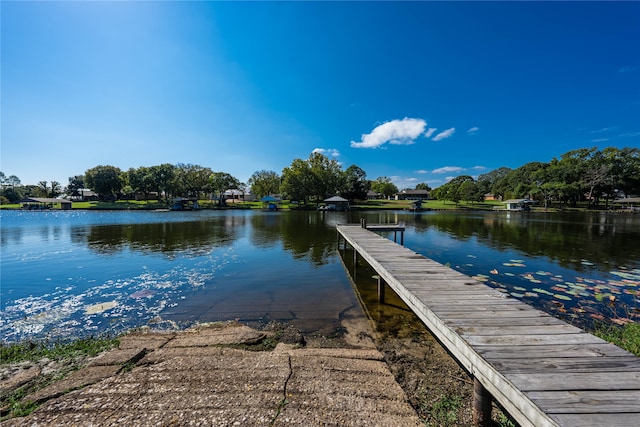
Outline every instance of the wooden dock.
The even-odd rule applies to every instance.
[[[354,248],[354,256],[362,257],[389,287],[394,290],[452,355],[474,378],[474,416],[476,425],[489,425],[492,397],[522,426],[596,426],[619,427],[640,425],[640,358],[618,347],[549,315],[391,241],[360,225],[338,225],[338,241]]]

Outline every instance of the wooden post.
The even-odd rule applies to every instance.
[[[474,386],[473,409],[473,425],[477,427],[489,427],[491,424],[492,398],[491,394],[487,391],[477,378],[474,377]]]
[[[380,276],[378,276],[377,290],[378,292],[378,301],[380,304],[384,304],[385,300],[385,286],[384,282]]]
[[[404,245],[404,230],[401,230],[401,241],[400,243],[403,247]]]
[[[357,251],[355,247],[353,247],[354,255],[353,263],[354,261],[353,270],[353,275],[354,283],[357,279]]]

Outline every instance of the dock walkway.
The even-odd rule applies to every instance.
[[[491,396],[522,426],[638,426],[640,422],[640,359],[620,348],[519,301],[509,297],[463,274],[444,266],[359,225],[337,225],[338,237],[354,249],[354,256],[360,255],[390,288],[394,290],[452,355],[474,378],[474,413],[477,425],[487,424],[490,417]]]

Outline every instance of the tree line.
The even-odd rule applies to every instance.
[[[333,195],[339,195],[351,201],[366,199],[369,189],[385,198],[400,191],[387,176],[368,181],[365,170],[354,164],[344,170],[339,162],[315,151],[306,159],[295,159],[279,173],[269,170],[255,171],[246,184],[227,172],[217,172],[208,167],[191,164],[144,166],[123,171],[116,166],[100,165],[87,170],[84,174],[70,177],[66,187],[55,181],[41,181],[36,185],[23,186],[17,176],[0,173],[2,203],[15,203],[23,197],[56,197],[62,194],[71,195],[81,189],[92,189],[102,201],[129,199],[139,195],[147,199],[153,194],[158,200],[168,202],[172,197],[214,198],[224,203],[223,193],[227,190],[249,191],[257,197],[279,194],[285,199],[296,200],[302,203],[319,202]],[[469,175],[462,175],[431,191],[431,198],[456,202],[463,201],[476,202],[483,201],[488,193],[499,199],[530,197],[548,205],[553,201],[573,205],[586,200],[590,206],[597,206],[600,202],[640,193],[640,149],[610,147],[600,150],[594,147],[570,151],[547,163],[532,162],[515,169],[502,167],[474,178]],[[427,184],[421,182],[415,189],[432,190]]]
[[[296,159],[279,174],[274,171],[264,170],[256,171],[245,184],[227,172],[217,172],[208,167],[192,164],[165,164],[132,168],[126,171],[112,165],[100,165],[87,170],[84,174],[70,177],[66,188],[56,181],[42,181],[35,185],[22,186],[19,178],[13,175],[8,177],[0,171],[3,203],[15,203],[25,197],[57,197],[63,194],[71,196],[83,189],[91,189],[103,201],[112,201],[137,197],[147,200],[152,196],[165,203],[176,197],[219,200],[219,204],[224,204],[223,193],[228,190],[236,190],[242,193],[249,191],[257,197],[279,194],[284,198],[304,203],[321,201],[328,197],[339,194],[350,200],[365,199],[368,190],[373,189],[387,197],[399,191],[387,176],[372,181],[367,180],[365,171],[353,164],[344,171],[339,163],[319,153],[312,153],[307,160]]]
[[[559,159],[554,158],[549,162],[530,162],[516,169],[502,167],[485,174],[479,175],[477,179],[467,175],[458,176],[447,183],[435,189],[430,195],[434,198],[456,202],[464,201],[473,202],[483,201],[488,193],[498,199],[529,198],[543,203],[546,208],[554,201],[562,206],[573,206],[585,201],[590,208],[597,207],[604,201],[606,207],[610,201],[633,195],[640,195],[640,149],[608,147],[601,150],[594,147],[572,150],[562,155]]]

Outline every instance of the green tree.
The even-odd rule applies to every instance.
[[[508,175],[511,169],[506,167],[502,167],[478,176],[477,183],[479,191],[484,195],[489,193],[493,194],[495,198],[499,198],[504,197],[504,188],[498,184],[504,177]]]
[[[116,198],[116,194],[120,191],[123,185],[121,178],[122,171],[117,167],[106,165],[100,165],[86,171],[84,175],[86,185],[96,192],[102,200],[112,200]]]
[[[475,189],[469,184],[464,184],[468,182],[474,182],[473,178],[468,175],[462,175],[454,178],[445,184],[435,189],[433,193],[433,196],[440,200],[450,200],[457,204],[462,200],[465,195],[465,187],[468,188],[466,196],[472,197],[471,192],[476,191],[477,193],[477,188]]]
[[[280,192],[281,177],[274,171],[266,170],[261,170],[253,173],[248,182],[249,187],[252,194],[259,198],[273,194]]]
[[[302,201],[303,203],[307,203],[312,193],[312,185],[311,183],[313,179],[311,169],[309,163],[301,159],[294,159],[289,167],[285,167],[282,172],[282,179],[280,188],[280,192],[286,197],[292,200]]]
[[[148,197],[151,192],[154,191],[155,185],[151,168],[142,166],[138,168],[131,168],[127,171],[128,183],[133,194],[137,193],[141,193],[144,195],[144,199],[148,202]]]
[[[9,203],[16,203],[20,201],[25,195],[23,187],[2,187],[0,190],[0,195],[8,200]]]
[[[238,189],[241,183],[238,179],[227,173],[221,172],[212,172],[209,177],[209,182],[212,192],[218,195],[219,206],[223,206],[225,203],[223,194],[226,190],[233,189]]]
[[[428,184],[424,183],[418,183],[415,188],[416,190],[420,190],[431,191],[432,189]]]
[[[68,178],[68,184],[66,188],[66,192],[70,195],[79,190],[85,188],[84,180],[84,176],[82,175],[77,175]]]
[[[169,199],[175,192],[175,189],[173,185],[176,169],[173,165],[164,163],[160,165],[148,167],[151,178],[152,186],[152,191],[156,191],[158,195],[158,200],[159,202],[163,194],[167,203]]]
[[[610,193],[620,196],[627,196],[635,194],[640,194],[640,149],[627,147],[620,149],[613,147],[609,147],[603,150],[603,155],[607,160],[611,167],[610,171],[611,185]]]
[[[188,197],[192,197],[199,198],[205,192],[211,190],[210,182],[210,178],[213,172],[210,168],[192,164],[180,164],[175,165],[174,182],[174,189],[177,195]]]
[[[350,165],[344,173],[345,179],[345,188],[341,195],[351,201],[358,200],[362,200],[366,199],[368,188],[368,181],[366,178],[366,171],[355,165]]]
[[[49,186],[47,181],[40,181],[37,186],[35,190],[35,194],[37,197],[50,198],[55,198],[62,193],[62,187],[60,183],[56,181],[51,181],[51,185]]]
[[[312,194],[315,198],[317,202],[321,201],[331,196],[339,194],[344,188],[344,174],[338,161],[334,159],[330,159],[326,156],[317,152],[312,153],[307,161],[309,164],[312,177],[311,186],[312,190]]]
[[[396,185],[392,182],[390,178],[383,176],[384,177],[379,177],[371,183],[371,189],[375,192],[379,194],[383,194],[384,196],[388,198],[394,194],[398,193],[398,189]]]

